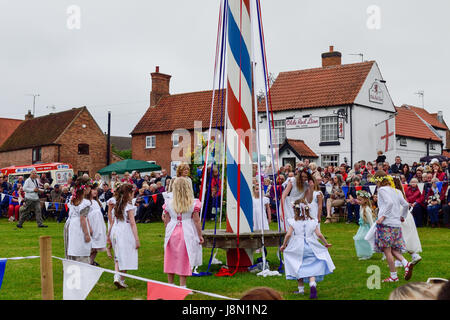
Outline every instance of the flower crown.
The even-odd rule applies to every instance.
[[[382,182],[386,180],[390,182],[390,186],[395,189],[395,185],[393,177],[389,175],[385,176],[375,177],[370,178],[370,180],[369,181],[373,183],[377,183],[377,184]]]
[[[363,198],[367,198],[369,199],[371,198],[371,194],[368,192],[364,190],[359,190],[361,191],[357,191],[356,194],[358,196]]]
[[[295,202],[291,202],[292,207],[295,209],[299,209],[300,213],[299,214],[300,216],[304,216],[303,215],[304,210],[310,210],[310,209],[309,205],[307,205],[303,203],[299,203],[295,204]]]

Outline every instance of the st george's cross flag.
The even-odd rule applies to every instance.
[[[378,144],[377,148],[384,153],[391,151],[395,149],[395,117],[384,121],[376,126],[376,133]]]

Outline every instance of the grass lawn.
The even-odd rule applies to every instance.
[[[319,299],[328,300],[385,300],[393,289],[406,283],[403,270],[399,270],[400,283],[381,284],[381,289],[369,290],[366,285],[368,277],[367,268],[372,265],[380,266],[382,280],[389,275],[387,264],[381,260],[381,254],[375,254],[371,260],[359,261],[356,255],[352,237],[359,227],[355,224],[338,223],[340,224],[322,224],[321,229],[332,245],[330,253],[336,267],[335,271],[318,284]],[[4,258],[39,255],[39,236],[48,235],[52,237],[53,256],[64,257],[63,231],[64,226],[48,220],[49,229],[38,229],[34,221],[26,222],[22,230],[17,229],[14,224],[3,218],[0,221],[0,258]],[[287,281],[284,276],[262,278],[250,273],[240,273],[231,278],[222,278],[213,276],[188,279],[187,288],[238,298],[247,290],[259,286],[266,286],[278,290],[285,299],[308,299],[309,288],[305,286],[306,292],[305,297],[292,294],[298,284],[294,281]],[[419,233],[423,246],[422,261],[415,267],[412,281],[425,281],[430,277],[450,278],[450,229],[442,229],[420,228]],[[28,260],[8,261],[0,294],[0,300],[39,300],[41,296],[39,259]],[[163,271],[163,251],[164,227],[162,223],[138,224],[141,247],[139,251],[139,270],[130,273],[144,278],[166,282],[167,278]],[[88,300],[146,300],[146,283],[132,279],[125,280],[130,287],[119,291],[113,284],[113,274],[104,273],[88,297]],[[53,259],[55,299],[61,300],[63,279],[62,261]],[[103,268],[114,270],[113,261],[107,258],[106,253],[100,253],[96,260]],[[272,270],[276,270],[279,264],[275,248],[268,248],[268,258]],[[211,249],[204,249],[204,265],[199,270],[205,272]],[[186,299],[199,300],[208,300],[213,298],[195,293]],[[219,250],[218,259],[225,262],[225,251]],[[213,266],[211,271],[216,272],[220,266]],[[213,228],[213,224],[208,224],[207,228]],[[271,227],[277,229],[274,222]],[[407,259],[411,257],[406,253]]]

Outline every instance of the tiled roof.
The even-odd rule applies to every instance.
[[[189,130],[194,129],[194,121],[202,121],[202,128],[209,128],[211,112],[212,91],[206,91],[169,95],[161,98],[155,107],[150,107],[133,130],[132,135],[141,134],[172,131],[183,128]],[[216,91],[215,98],[215,102],[213,120],[213,128],[216,128],[216,122],[220,127],[221,117],[221,108],[219,102],[222,101],[222,91],[224,92],[223,97],[223,108],[225,113],[225,108],[226,90]]]
[[[25,149],[55,144],[55,142],[58,138],[69,125],[86,107],[76,108],[62,112],[55,113],[21,122],[21,123],[0,148],[0,152],[4,152],[9,151]]]
[[[284,72],[280,73],[271,88],[271,103],[273,111],[331,106],[353,104],[375,62],[371,61],[368,62],[340,65],[318,68],[296,71]],[[261,111],[265,111],[265,104],[264,99],[258,104]]]
[[[311,150],[306,144],[303,140],[299,140],[287,139],[286,140],[282,146],[280,147],[280,151],[285,148],[290,146],[292,150],[296,152],[298,156],[310,158],[318,158],[318,155]]]
[[[448,157],[446,158],[450,158],[450,152],[448,151],[443,151],[443,154],[441,155]]]
[[[408,107],[415,112],[422,118],[426,121],[431,125],[436,128],[447,130],[449,129],[446,124],[444,124],[438,121],[437,115],[436,113],[432,114],[427,111],[426,110],[426,109],[413,106],[409,105],[403,105],[404,107]]]
[[[14,119],[0,118],[0,147],[15,130],[20,124],[23,120]]]
[[[111,143],[117,150],[122,151],[127,150],[131,150],[132,146],[132,138],[130,137],[125,137],[111,136]]]
[[[396,119],[396,135],[401,136],[414,138],[421,139],[431,139],[434,141],[440,142],[441,140],[434,132],[430,130],[426,124],[420,119],[412,109],[406,106],[396,107],[397,114]]]

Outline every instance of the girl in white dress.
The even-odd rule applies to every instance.
[[[320,189],[319,181],[314,178],[314,182],[313,195],[312,202],[309,203],[310,211],[310,215],[314,220],[318,222],[320,228],[321,217],[322,213],[323,205],[323,200],[324,198],[322,193]]]
[[[164,271],[168,276],[168,283],[173,284],[175,275],[180,276],[180,286],[185,288],[187,277],[192,275],[192,268],[202,265],[202,250],[203,238],[199,213],[201,208],[201,203],[194,198],[191,181],[184,177],[177,177],[172,184],[173,197],[168,199],[164,207],[164,212],[162,217],[166,227],[165,231],[164,252]]]
[[[106,203],[108,207],[108,211],[107,216],[108,214],[107,233],[107,253],[108,257],[112,258],[111,250],[112,248],[112,244],[110,236],[112,225],[113,225],[114,209],[116,205],[119,194],[121,183],[116,183],[114,187],[114,194]]]
[[[107,232],[105,222],[104,220],[100,202],[98,199],[98,185],[96,182],[92,187],[90,192],[85,199],[91,201],[91,205],[90,210],[88,217],[89,223],[91,227],[93,232],[91,236],[92,240],[92,252],[90,258],[90,264],[98,266],[98,262],[94,262],[98,252],[106,251],[107,237]]]
[[[112,245],[114,250],[115,270],[117,272],[125,273],[129,270],[138,270],[138,250],[140,247],[140,243],[137,229],[135,221],[135,213],[136,207],[132,205],[133,191],[133,186],[129,184],[123,184],[119,189],[119,193],[117,203],[114,209],[113,225],[111,229],[111,237]],[[129,287],[125,284],[124,277],[117,274],[114,275],[114,283],[119,289]]]
[[[286,226],[286,232],[289,228],[288,221],[294,218],[294,210],[291,203],[299,199],[306,198],[307,202],[312,202],[312,199],[314,184],[313,178],[311,176],[308,172],[306,168],[301,169],[303,170],[299,170],[297,176],[294,178],[290,178],[287,180],[287,184],[286,188],[283,192],[282,197],[282,214],[281,219],[284,219],[282,224],[283,228]]]
[[[88,215],[90,210],[91,202],[84,197],[90,192],[90,188],[85,180],[81,177],[77,179],[73,195],[68,205],[69,213],[64,229],[65,251],[65,255],[66,259],[86,263],[90,263],[91,245],[91,238],[92,230],[90,227],[88,220]]]
[[[284,255],[286,279],[291,280],[298,280],[298,290],[295,294],[304,294],[304,282],[309,282],[310,288],[310,299],[317,298],[316,282],[322,281],[325,275],[332,273],[335,267],[327,248],[331,247],[318,228],[318,224],[309,214],[309,207],[307,203],[303,198],[294,202],[295,217],[290,222],[290,226],[285,238],[283,245],[280,249]],[[325,244],[319,244],[318,238]]]
[[[259,184],[253,186],[253,231],[270,230],[269,224],[271,220],[270,207],[270,201],[267,197],[263,196],[263,212],[261,212],[260,189]]]

